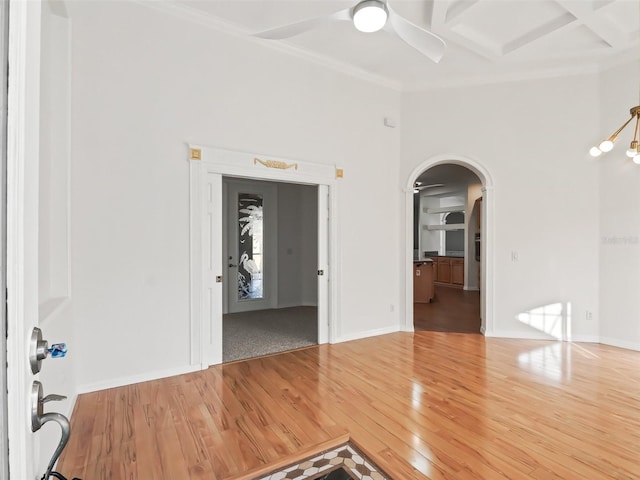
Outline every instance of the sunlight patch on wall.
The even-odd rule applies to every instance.
[[[532,327],[558,340],[571,341],[571,303],[563,304],[561,301],[532,309],[528,311],[518,314],[516,318],[522,323]]]

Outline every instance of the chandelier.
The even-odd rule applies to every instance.
[[[596,157],[600,156],[604,152],[608,152],[612,150],[615,142],[620,132],[636,118],[633,139],[626,153],[628,157],[632,158],[633,162],[640,165],[640,148],[639,144],[640,130],[640,106],[636,106],[630,109],[630,118],[617,130],[597,146],[592,147],[589,152],[591,156]]]

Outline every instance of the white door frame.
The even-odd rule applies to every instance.
[[[337,211],[336,178],[336,169],[334,165],[318,164],[198,145],[189,145],[190,177],[190,233],[191,319],[190,355],[191,365],[198,365],[203,369],[222,362],[222,283],[216,281],[216,277],[226,274],[222,260],[222,208],[222,175],[251,179],[314,185],[318,185],[319,209],[328,207],[328,228],[321,228],[326,217],[319,215],[318,244],[318,270],[323,270],[324,274],[318,277],[318,344],[333,342],[338,328],[337,303],[337,294],[339,286],[337,227],[337,218],[331,213]],[[213,255],[207,252],[207,242],[217,246]],[[327,200],[320,197],[326,194]]]
[[[446,164],[453,164],[462,166],[474,172],[482,182],[482,188],[483,196],[481,218],[481,270],[480,287],[481,295],[480,299],[481,333],[492,337],[494,330],[494,185],[492,177],[487,169],[478,161],[470,158],[454,154],[442,154],[431,157],[419,164],[409,175],[405,187],[405,201],[406,205],[405,226],[405,293],[405,324],[403,330],[412,332],[414,328],[413,301],[413,234],[414,214],[413,193],[415,182],[421,173],[437,165]]]
[[[9,78],[7,132],[7,320],[8,326],[7,357],[9,465],[11,478],[30,480],[36,478],[40,455],[37,438],[30,430],[30,406],[29,395],[33,377],[29,368],[28,338],[31,327],[38,324],[38,190],[40,95],[40,32],[41,2],[11,0],[9,16]]]

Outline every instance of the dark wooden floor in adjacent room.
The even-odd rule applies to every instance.
[[[435,299],[430,303],[414,303],[414,327],[416,331],[422,330],[446,332],[471,333],[480,333],[481,322],[480,317],[480,291],[467,291],[457,288],[435,285]]]

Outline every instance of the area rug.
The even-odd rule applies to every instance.
[[[356,447],[349,442],[333,449],[329,450],[285,468],[257,478],[256,480],[392,480],[389,476],[384,473]]]

